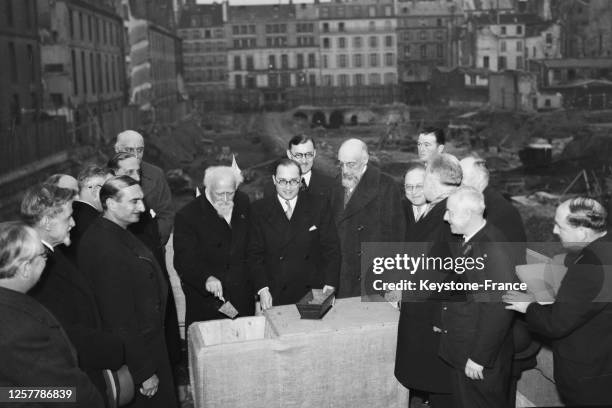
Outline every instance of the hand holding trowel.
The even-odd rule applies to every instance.
[[[231,302],[225,300],[223,296],[223,288],[220,280],[215,277],[211,275],[207,278],[205,286],[207,291],[211,293],[219,299],[219,307],[218,311],[232,319],[234,319],[239,313],[231,303]]]

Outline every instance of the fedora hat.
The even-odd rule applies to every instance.
[[[106,397],[109,408],[116,408],[121,407],[129,403],[134,397],[135,389],[133,380],[128,368],[127,365],[123,365],[117,370],[111,370],[107,369],[103,370],[103,375],[106,385]]]

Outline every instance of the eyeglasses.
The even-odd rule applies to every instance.
[[[300,153],[296,153],[290,152],[291,156],[299,160],[306,159],[310,159],[314,158],[315,153],[313,152]]]
[[[352,170],[357,168],[362,164],[359,162],[346,162],[338,161],[337,163],[338,167],[342,168],[345,167]]]
[[[90,189],[98,189],[102,188],[102,185],[96,184],[97,185],[91,185],[87,187]]]
[[[414,185],[405,184],[404,187],[406,192],[413,192],[415,193],[423,190],[423,186],[422,184]]]
[[[135,154],[142,154],[144,151],[144,147],[120,147],[121,151],[128,153]]]
[[[286,179],[276,179],[276,183],[281,186],[286,187],[287,185],[292,186],[297,186],[300,182],[302,180],[298,179],[294,179],[296,178],[288,180]]]

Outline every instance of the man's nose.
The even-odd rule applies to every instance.
[[[145,211],[145,209],[143,201],[138,201],[137,208],[138,211],[143,212]]]

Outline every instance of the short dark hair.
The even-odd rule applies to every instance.
[[[444,145],[445,143],[445,134],[443,129],[442,128],[434,127],[426,127],[419,133],[422,134],[432,134],[434,135],[436,139],[436,143],[439,145]]]
[[[274,168],[274,175],[276,176],[278,168],[282,166],[293,166],[297,167],[300,177],[302,176],[302,172],[299,163],[286,157],[284,158],[279,159]]]
[[[604,232],[607,228],[607,211],[599,202],[591,198],[582,197],[578,197],[569,200],[569,210],[570,212],[567,217],[568,223],[575,228],[581,227],[588,228],[596,232]]]
[[[125,160],[130,158],[134,158],[137,159],[137,158],[134,154],[126,152],[119,152],[121,153],[117,153],[108,161],[107,166],[107,167],[113,175],[116,175],[117,171],[121,168],[119,163]]]
[[[289,140],[288,145],[288,150],[291,150],[291,147],[294,146],[301,144],[307,143],[308,141],[312,142],[314,150],[315,148],[316,150],[316,145],[315,141],[311,136],[304,134],[299,134],[294,136]]]
[[[140,185],[137,181],[132,178],[128,176],[119,176],[108,179],[101,188],[99,194],[102,207],[105,211],[107,208],[106,203],[107,199],[112,198],[116,200],[120,199],[121,195],[121,190],[128,187],[135,185]]]
[[[108,173],[105,168],[94,163],[88,163],[81,169],[77,177],[78,184],[80,189],[82,189],[86,187],[87,182],[91,179],[96,177],[100,177],[105,178]]]
[[[28,225],[33,226],[39,223],[45,216],[50,217],[54,217],[62,211],[62,206],[74,199],[76,195],[76,191],[69,189],[58,187],[52,184],[42,183],[29,188],[26,192],[21,202],[20,213],[22,220]]]

